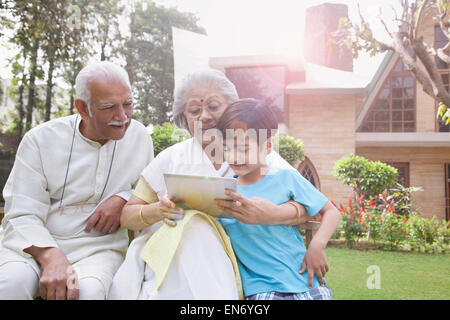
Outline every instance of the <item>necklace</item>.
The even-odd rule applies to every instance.
[[[59,209],[62,207],[62,203],[66,186],[69,170],[73,149],[75,138],[76,128],[78,121],[79,115],[77,114],[75,121],[72,138],[71,144],[68,161],[67,164],[62,193],[60,200]],[[105,191],[110,175],[114,158],[117,142],[118,141],[115,141],[112,155],[108,173],[106,181],[99,199],[102,199],[102,197]]]

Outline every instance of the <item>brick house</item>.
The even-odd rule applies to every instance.
[[[270,99],[271,103],[279,107],[284,133],[303,140],[306,158],[297,169],[328,197],[337,203],[345,203],[352,195],[352,191],[335,178],[332,173],[336,161],[352,153],[373,160],[380,160],[397,168],[402,182],[407,186],[420,187],[424,190],[412,194],[419,210],[426,217],[436,216],[441,219],[450,220],[450,129],[436,119],[437,106],[433,99],[424,93],[413,77],[405,68],[398,55],[392,52],[387,53],[374,76],[368,80],[360,78],[353,73],[353,62],[349,51],[339,58],[338,51],[330,45],[328,34],[336,29],[339,17],[347,16],[347,6],[337,4],[323,4],[306,10],[304,53],[303,59],[292,61],[280,56],[263,55],[257,56],[211,57],[209,61],[210,66],[224,71],[237,87],[240,96]],[[420,26],[420,32],[428,43],[434,43],[435,47],[443,47],[446,38],[430,18],[424,18]],[[440,65],[445,83],[449,84],[450,66]]]

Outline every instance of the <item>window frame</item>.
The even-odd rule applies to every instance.
[[[265,68],[269,68],[278,67],[283,68],[284,76],[282,90],[283,103],[281,113],[282,111],[282,119],[283,123],[288,124],[288,110],[287,109],[289,104],[287,100],[289,96],[286,92],[286,88],[289,78],[289,70],[285,64],[268,64],[266,65],[249,65],[235,66],[225,67],[224,73],[229,80],[235,85],[237,92],[239,92],[238,87],[235,83],[231,81],[230,77],[228,76],[227,71],[247,69],[260,69],[263,73]],[[238,97],[242,99],[241,95]]]
[[[396,169],[403,168],[405,169],[404,186],[405,187],[409,187],[410,185],[410,163],[408,162],[389,161],[387,161],[385,162],[385,163],[390,166],[396,168]]]
[[[319,191],[321,190],[320,179],[316,169],[314,165],[311,160],[307,157],[305,157],[305,159],[298,165],[297,169],[301,176],[311,182],[310,180],[303,176],[302,171],[306,168],[307,168],[311,171],[314,182],[313,184]]]
[[[397,132],[401,133],[410,132],[417,132],[417,82],[411,72],[407,70],[402,62],[402,71],[395,71],[396,66],[401,62],[401,58],[397,58],[393,68],[390,70],[389,74],[383,82],[362,122],[357,131],[358,132],[376,133],[385,132]],[[388,121],[376,121],[373,118],[370,122],[371,127],[369,131],[363,131],[363,127],[368,126],[368,118],[371,116],[375,109],[375,105],[379,100],[380,97],[388,82],[389,80],[389,97],[388,102],[389,106],[388,109],[382,109],[378,112],[388,112]],[[402,96],[401,98],[393,97],[393,89],[392,78],[397,77],[402,78],[402,91],[406,88],[413,88],[412,100],[413,100],[413,109],[405,109],[405,105],[404,105],[409,98]],[[403,87],[403,80],[407,75],[413,79],[413,87]],[[389,127],[387,131],[376,131],[375,128],[377,123],[387,123]],[[402,120],[401,121],[393,121],[393,111],[402,111]],[[413,120],[404,121],[404,113],[408,111],[413,111]],[[397,123],[400,122],[402,125],[402,131],[393,131],[393,123]],[[401,101],[402,105],[401,109],[393,109],[393,102],[396,100]],[[414,127],[412,131],[405,131],[405,123],[413,123]],[[374,113],[373,117],[375,117]]]

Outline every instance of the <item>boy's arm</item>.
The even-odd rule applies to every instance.
[[[308,271],[308,284],[309,288],[312,288],[314,272],[315,273],[321,286],[323,283],[323,277],[328,271],[328,265],[326,260],[325,249],[328,242],[338,226],[340,218],[340,213],[329,200],[319,212],[322,216],[322,220],[318,230],[312,239],[309,245],[303,261],[300,273],[304,273],[307,267]]]

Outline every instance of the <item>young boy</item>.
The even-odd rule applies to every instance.
[[[339,213],[326,197],[300,175],[297,170],[269,168],[264,162],[265,156],[271,152],[273,143],[272,133],[277,129],[277,122],[271,110],[264,102],[253,99],[242,99],[230,105],[223,114],[217,126],[224,136],[224,151],[225,159],[236,174],[238,181],[238,192],[248,198],[257,197],[266,199],[277,205],[292,200],[303,204],[309,215],[313,216],[319,212],[323,215],[321,225],[306,251],[302,238],[295,226],[277,225],[257,225],[245,224],[234,219],[219,219],[230,238],[237,257],[245,296],[249,300],[266,299],[287,299],[292,300],[315,299],[331,299],[331,290],[324,285],[320,285],[316,276],[311,280],[313,276],[311,270],[305,273],[305,265],[310,269],[314,266],[320,265],[323,269],[316,272],[320,277],[328,271],[324,250],[327,243],[339,223]],[[308,288],[308,279],[312,284],[312,288]]]

